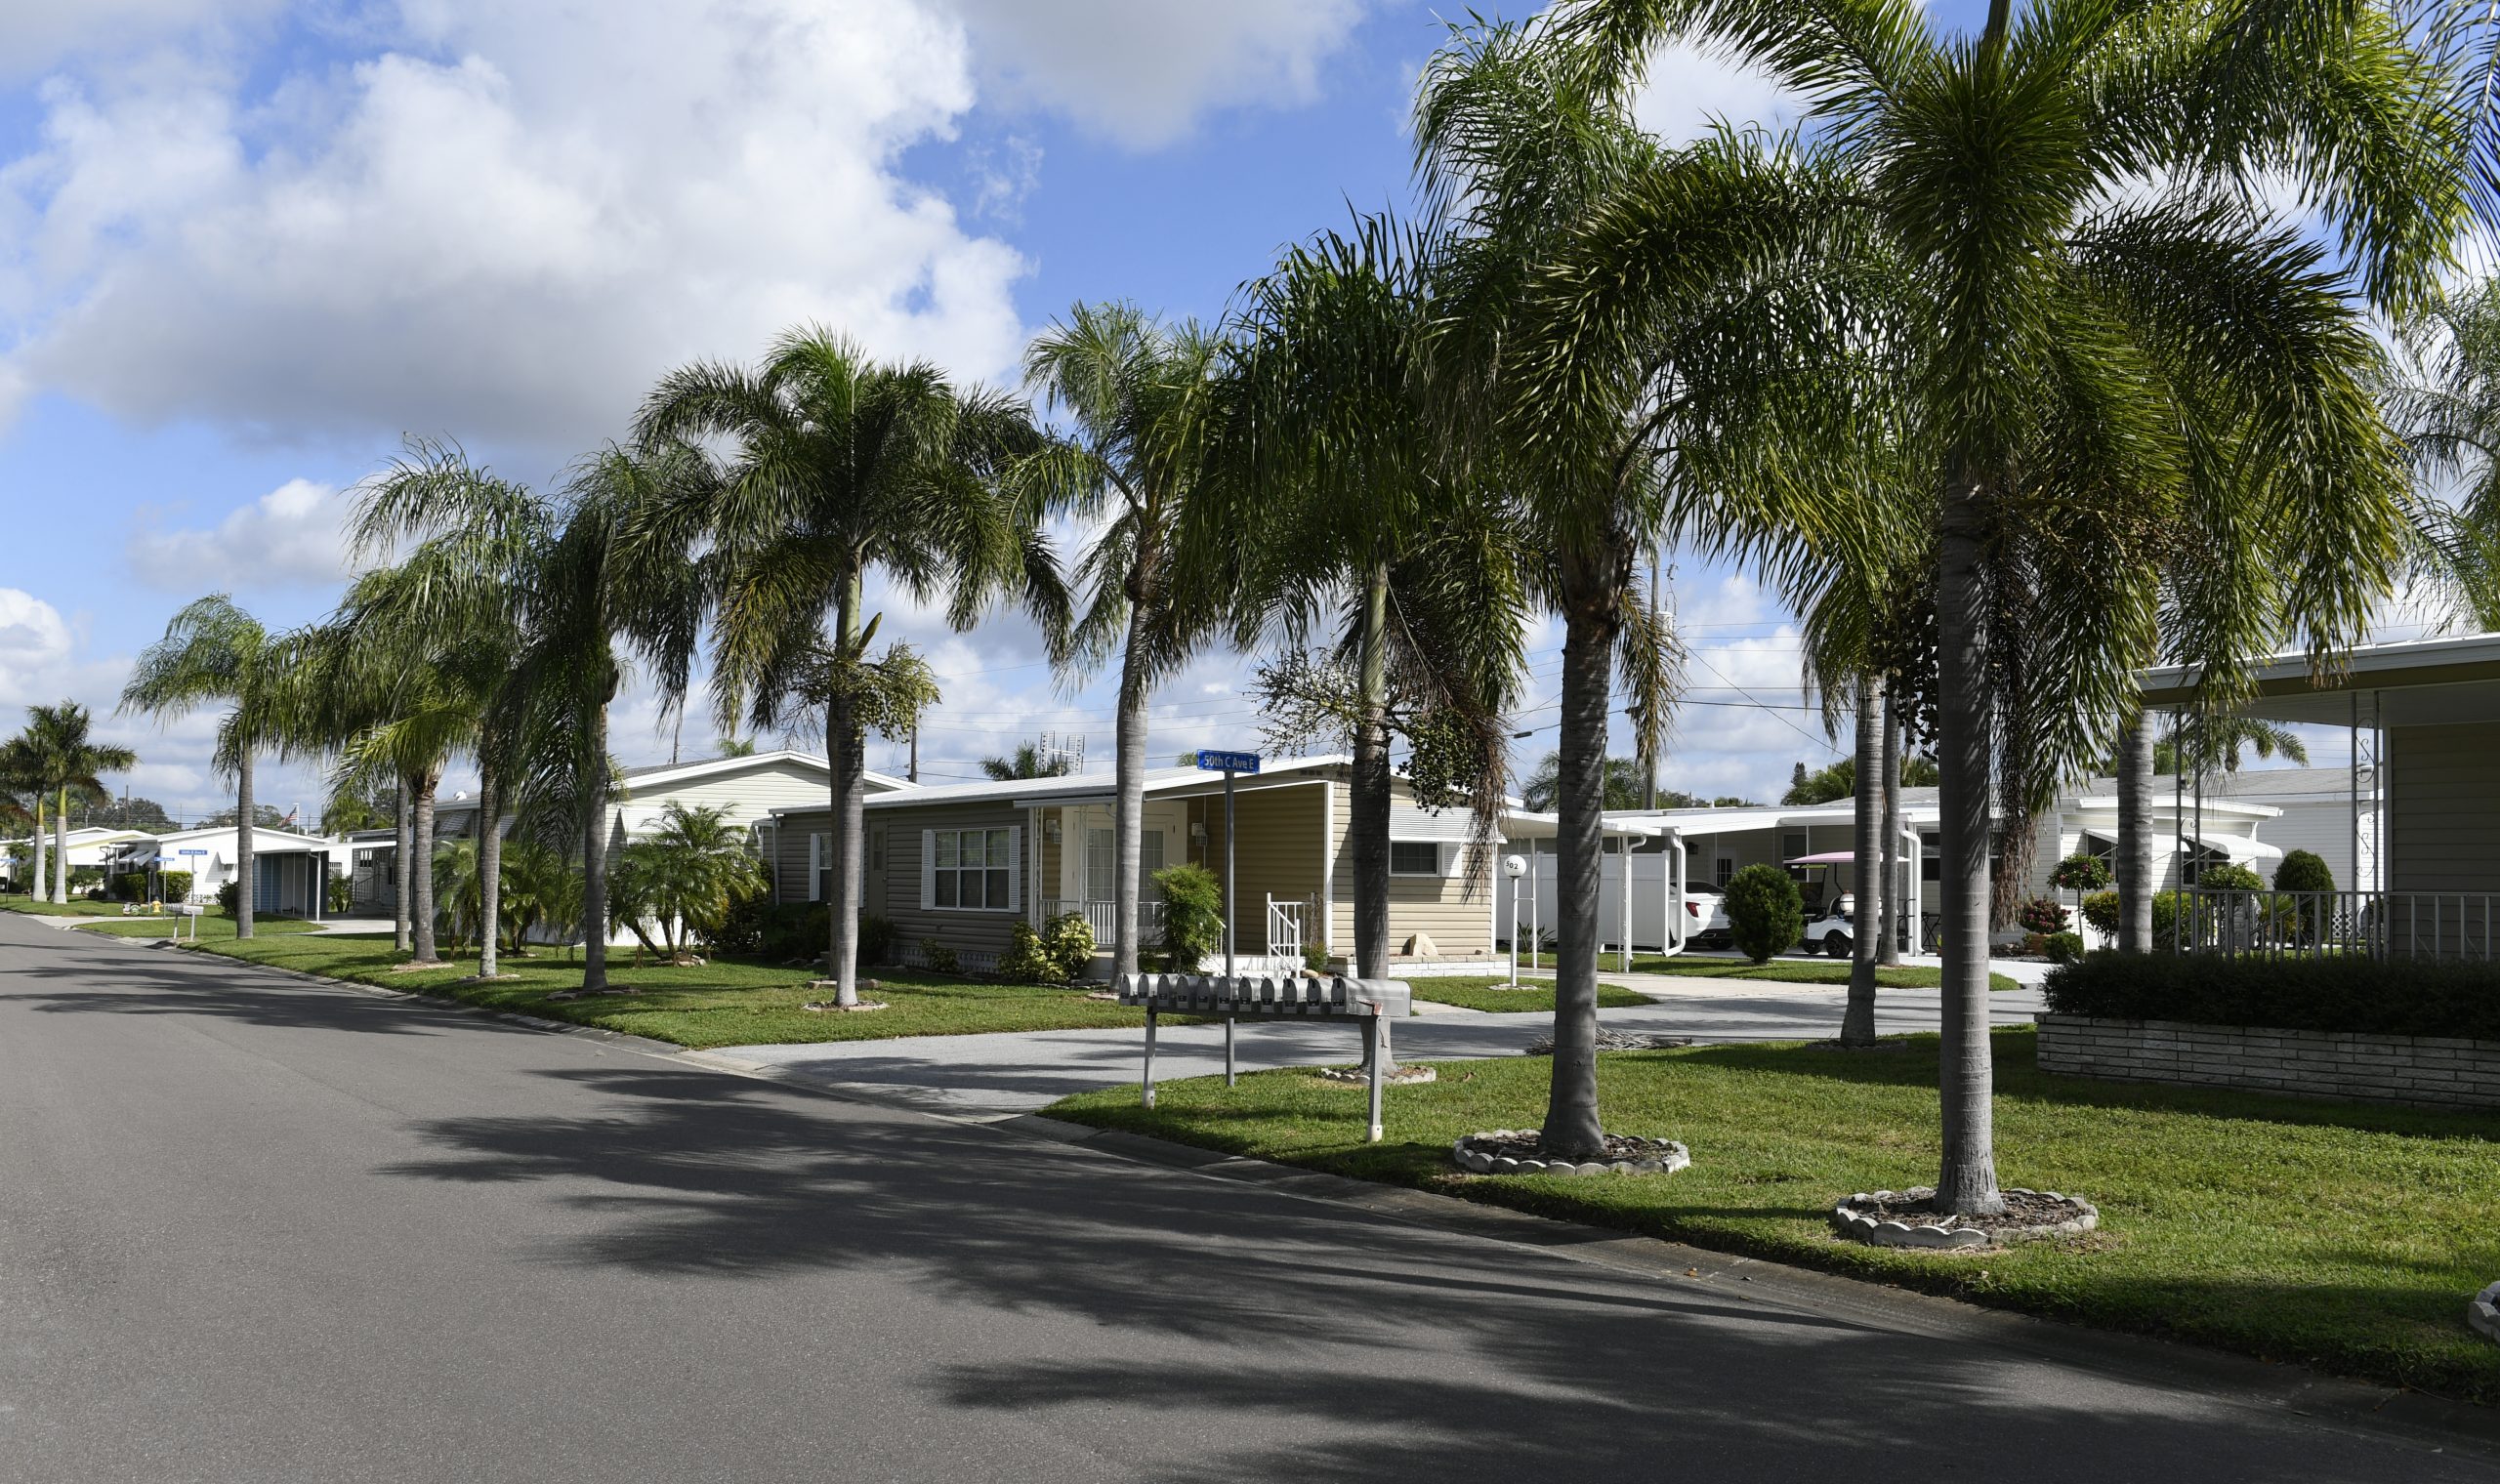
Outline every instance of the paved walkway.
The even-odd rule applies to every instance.
[[[830,1086],[872,1086],[932,1107],[959,1111],[1028,1111],[1083,1090],[1137,1082],[1142,1066],[1143,1029],[1118,1028],[730,1048],[701,1054],[747,1068],[766,1067]],[[1722,1042],[1813,1039],[1837,1035],[1844,991],[1748,984],[1732,992],[1727,980],[1702,980],[1696,993],[1669,990],[1650,1006],[1601,1010],[1606,1028]],[[1547,1012],[1419,1016],[1396,1024],[1393,1049],[1403,1059],[1436,1060],[1519,1054],[1553,1026]],[[1352,1062],[1359,1056],[1356,1030],[1350,1025],[1243,1022],[1237,1028],[1236,1053],[1241,1069]],[[1157,1080],[1222,1073],[1221,1025],[1166,1025],[1158,1030]],[[1877,1030],[1893,1035],[1937,1029],[1938,990],[1884,990],[1878,997]],[[1991,994],[1991,1017],[1998,1024],[2026,1024],[2041,1006],[2035,991]]]

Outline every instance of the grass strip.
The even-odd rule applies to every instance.
[[[1510,988],[1506,977],[1434,976],[1405,979],[1417,1000],[1492,1012],[1554,1012],[1555,991],[1552,980],[1523,980],[1520,988]],[[1657,1001],[1637,991],[1602,982],[1597,992],[1600,1008],[1624,1008],[1652,1005]]]
[[[882,987],[861,996],[889,1004],[886,1010],[855,1013],[809,1011],[804,1003],[831,999],[831,991],[811,989],[807,969],[735,962],[682,966],[635,965],[630,952],[610,951],[609,980],[637,994],[553,1001],[552,996],[581,986],[579,958],[546,949],[500,965],[511,977],[489,982],[460,982],[476,973],[475,957],[438,969],[406,970],[387,934],[309,934],[203,941],[202,951],[341,979],[443,996],[460,1002],[644,1036],[693,1049],[1144,1024],[1144,1014],[1061,986],[990,984],[909,970],[873,970]]]
[[[1666,956],[1635,955],[1633,971],[1690,978],[1723,978],[1823,985],[1847,985],[1851,967],[1847,961],[1776,958],[1759,966],[1741,959],[1686,955]],[[1878,986],[1895,988],[1940,987],[1941,969],[1932,966],[1903,965],[1877,968]],[[1989,974],[1991,991],[2007,991],[2021,988],[2021,982],[2003,973]]]
[[[1964,1257],[1890,1252],[1839,1241],[1826,1214],[1841,1195],[1932,1181],[1938,1158],[1936,1038],[1914,1036],[1868,1053],[1788,1045],[1718,1046],[1601,1056],[1601,1099],[1609,1131],[1682,1138],[1693,1148],[1693,1168],[1664,1178],[1470,1177],[1446,1163],[1450,1142],[1471,1131],[1538,1126],[1546,1106],[1551,1063],[1541,1056],[1440,1063],[1438,1083],[1392,1092],[1384,1143],[1366,1146],[1342,1092],[1298,1070],[1165,1083],[1150,1113],[1130,1087],[1078,1095],[1048,1109],[1051,1116],[1858,1276],[2090,1325],[2191,1341],[2484,1404],[2500,1403],[2500,1349],[2468,1331],[2461,1314],[2469,1296],[2500,1275],[2500,1225],[2488,1219],[2500,1115],[2405,1109],[2054,1077],[2034,1068],[2030,1030],[1996,1031],[1996,1142],[2003,1182],[2086,1195],[2102,1208],[2103,1229],[2079,1241]]]

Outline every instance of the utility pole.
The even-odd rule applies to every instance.
[[[918,761],[918,723],[915,718],[910,733],[907,771],[907,778],[910,783],[917,784],[919,771]]]

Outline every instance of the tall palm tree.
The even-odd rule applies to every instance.
[[[1070,515],[1091,532],[1072,575],[1085,598],[1060,647],[1070,672],[1098,667],[1116,647],[1121,662],[1115,724],[1113,973],[1135,973],[1141,946],[1142,840],[1148,702],[1155,686],[1183,666],[1211,624],[1208,604],[1185,600],[1174,568],[1178,524],[1205,471],[1222,343],[1191,321],[1168,327],[1128,304],[1079,305],[1034,339],[1023,359],[1027,391],[1067,421],[1067,433],[1016,460],[1007,473],[1008,486],[1021,500]]]
[[[605,875],[614,785],[606,715],[628,673],[627,644],[650,653],[691,630],[694,573],[681,555],[651,562],[626,533],[640,511],[702,473],[701,459],[688,450],[661,450],[648,458],[613,447],[579,463],[560,495],[552,500],[474,466],[455,445],[420,443],[390,474],[363,490],[353,532],[364,550],[387,550],[414,537],[423,543],[411,557],[405,591],[386,596],[394,621],[463,638],[437,671],[437,709],[412,708],[408,758],[470,741],[497,783],[512,779],[518,810],[562,818],[580,843],[583,876],[584,990],[606,992]],[[480,802],[480,843],[498,858],[480,877],[497,893],[502,887],[499,798]],[[412,868],[431,872],[428,841],[413,850]],[[477,710],[480,682],[500,666],[500,677]]]
[[[1663,728],[1674,639],[1654,627],[1640,573],[1645,552],[1671,533],[1712,552],[1745,531],[1812,537],[1812,508],[1787,509],[1775,465],[1748,455],[1745,427],[1723,418],[1729,384],[1760,390],[1794,367],[1821,367],[1835,348],[1802,344],[1789,322],[1815,319],[1785,305],[1780,290],[1809,278],[1777,272],[1739,239],[1739,228],[1788,212],[1799,193],[1782,185],[1788,163],[1741,141],[1670,153],[1633,127],[1625,101],[1589,87],[1587,70],[1536,27],[1490,25],[1464,32],[1428,67],[1418,120],[1419,161],[1432,210],[1458,241],[1444,377],[1472,431],[1452,443],[1478,458],[1522,532],[1527,592],[1563,624],[1559,786],[1557,1025],[1551,1102],[1540,1138],[1552,1151],[1581,1158],[1604,1146],[1597,1100],[1595,1043],[1604,786],[1615,670],[1633,690],[1632,721],[1645,732]],[[1648,280],[1642,314],[1593,335],[1566,310],[1571,254],[1626,193],[1642,189],[1684,198],[1695,227],[1673,270]]]
[[[28,721],[11,754],[31,790],[54,801],[53,881],[48,899],[63,904],[69,900],[66,842],[69,802],[73,793],[92,798],[106,793],[100,774],[127,770],[138,763],[132,749],[100,744],[92,740],[90,712],[72,699],[54,705],[28,707]]]
[[[867,659],[878,619],[865,611],[872,573],[922,601],[944,598],[950,622],[967,628],[998,594],[1019,595],[1048,631],[1064,632],[1065,590],[1034,505],[1002,495],[998,474],[1037,441],[1026,408],[993,392],[956,388],[934,363],[878,363],[847,338],[812,325],[782,334],[755,368],[704,361],[669,373],[646,400],[636,429],[646,449],[719,437],[731,446],[718,480],[672,501],[638,529],[651,562],[687,564],[689,550],[703,550],[701,580],[712,617],[712,684],[721,725],[777,728],[800,710],[821,708],[830,766],[835,880],[827,952],[840,1005],[854,1004],[863,857],[864,738],[870,724],[890,731],[929,698],[924,666],[912,680]],[[681,628],[661,668],[663,690],[682,703],[692,640]]]
[[[227,595],[217,594],[193,601],[174,615],[161,639],[142,653],[123,688],[120,710],[150,714],[163,723],[207,704],[224,703],[229,709],[217,731],[214,764],[235,780],[237,898],[235,925],[237,938],[254,937],[254,764],[258,754],[290,746],[294,733],[285,646]]]
[[[1481,845],[1490,842],[1509,772],[1499,715],[1521,671],[1524,601],[1515,539],[1481,494],[1480,470],[1451,446],[1459,426],[1438,384],[1453,284],[1442,240],[1376,216],[1289,249],[1269,274],[1249,287],[1239,317],[1220,461],[1227,473],[1188,514],[1188,566],[1202,574],[1230,568],[1238,635],[1299,651],[1313,629],[1335,629],[1337,657],[1354,682],[1344,729],[1351,739],[1350,839],[1353,872],[1354,960],[1361,976],[1387,974],[1395,694],[1403,691],[1452,722],[1466,763],[1444,771],[1466,780]]]
[[[43,836],[47,805],[27,737],[21,731],[0,745],[0,788],[9,794],[14,807],[12,818],[22,816],[30,826],[27,875],[21,884],[30,898],[40,897],[44,889],[45,845]]]
[[[2292,638],[2323,660],[2356,637],[2396,563],[2403,489],[2391,443],[2366,392],[2373,347],[2346,292],[2397,310],[2421,302],[2463,221],[2471,94],[2459,68],[2386,7],[2309,0],[2214,0],[2160,6],[1991,2],[1977,34],[1952,34],[1918,8],[1876,0],[1832,0],[1805,11],[1770,0],[1582,0],[1562,23],[1598,74],[1629,89],[1651,47],[1677,36],[1758,67],[1801,97],[1836,186],[1809,211],[1815,223],[1855,226],[1891,265],[1886,281],[1842,268],[1829,280],[1919,303],[1929,331],[1904,347],[1905,446],[1933,453],[1945,966],[1940,1207],[1972,1215],[2001,1210],[1992,1151],[1986,976],[1991,795],[2024,811],[2062,776],[2103,757],[2136,667],[2160,649],[2202,663],[2227,697],[2247,659]],[[2158,636],[2174,536],[2200,503],[2261,514],[2280,531],[2284,580],[2182,607],[2193,632]],[[1618,323],[1655,296],[1681,239],[1665,203],[1633,203],[1587,242],[1559,295],[1584,325]],[[2321,214],[2351,272],[2338,274],[2317,245],[2257,205],[2269,178],[2287,178]],[[2239,572],[2243,548],[2210,553],[2224,575]],[[1581,335],[1564,328],[1551,349],[1568,354]],[[2056,676],[2055,686],[2015,683],[2009,675]]]

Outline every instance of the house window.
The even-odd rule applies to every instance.
[[[1716,885],[1723,889],[1729,886],[1737,868],[1735,858],[1722,855],[1715,858],[1714,866],[1714,880]]]
[[[886,831],[881,827],[870,832],[869,865],[870,869],[882,870],[885,866]]]
[[[1086,895],[1088,900],[1105,902],[1114,900],[1116,888],[1116,832],[1109,828],[1089,828],[1086,833]]]
[[[1940,834],[1937,832],[1921,832],[1921,880],[1928,882],[1940,882]]]
[[[1780,834],[1782,863],[1786,863],[1809,853],[1809,834],[1803,831],[1791,831]]]
[[[1390,869],[1393,876],[1438,877],[1441,874],[1438,843],[1430,842],[1392,841],[1390,850]]]
[[[938,830],[934,834],[933,900],[936,907],[991,910],[1005,910],[1012,906],[1013,843],[1009,829]]]

